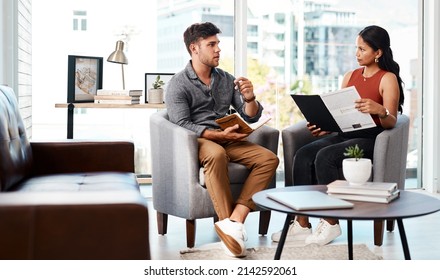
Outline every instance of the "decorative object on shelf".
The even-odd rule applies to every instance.
[[[372,165],[371,160],[367,158],[362,158],[364,154],[362,148],[361,150],[357,144],[354,146],[347,147],[344,156],[348,156],[349,158],[344,159],[342,163],[343,170],[343,174],[345,178],[350,184],[354,185],[358,185],[363,184],[368,181],[371,175]]]
[[[166,87],[168,82],[174,74],[172,73],[145,73],[145,103],[150,103],[154,104],[163,103],[166,92]]]
[[[97,90],[102,88],[103,61],[103,57],[68,55],[68,70],[67,101],[68,103],[83,102],[94,102],[94,97],[96,94]]]
[[[109,62],[121,64],[122,70],[122,80],[123,88],[125,91],[125,85],[124,68],[124,64],[128,64],[128,60],[123,50],[124,50],[124,42],[120,40],[119,39],[116,43],[116,47],[114,52],[111,53],[107,60]]]
[[[151,88],[148,91],[148,103],[163,103],[163,90],[162,86],[164,86],[164,82],[160,79],[160,75],[157,75],[156,79],[153,83]]]

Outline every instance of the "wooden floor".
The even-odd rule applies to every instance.
[[[425,216],[403,220],[408,241],[411,257],[414,260],[440,260],[440,212]],[[144,185],[141,187],[143,195],[149,200],[150,218],[150,235],[151,257],[155,260],[176,260],[180,259],[180,255],[179,251],[186,248],[185,222],[183,219],[169,216],[168,225],[168,233],[164,236],[157,234],[156,213],[152,206],[151,193],[151,185]],[[379,247],[374,245],[373,238],[373,221],[353,221],[353,243],[358,244],[362,243],[367,245],[375,254],[381,256],[386,260],[403,260],[404,257],[398,229],[396,224],[394,232],[385,232],[383,245]],[[281,229],[285,219],[285,215],[277,212],[272,212],[268,235],[264,236],[258,235],[258,213],[251,213],[245,223],[248,239],[246,243],[246,247],[271,246],[275,245],[270,239],[270,234]],[[214,229],[212,219],[202,219],[197,221],[196,236],[196,247],[219,241]],[[346,233],[347,226],[345,221],[341,221],[342,235],[335,240],[332,244],[347,244]],[[316,226],[318,219],[311,219],[312,226]],[[425,192],[421,190],[413,190],[419,192]]]

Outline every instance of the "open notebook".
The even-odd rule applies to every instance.
[[[330,196],[324,193],[317,191],[280,191],[278,192],[268,192],[267,197],[276,201],[295,210],[314,210],[331,209],[352,208],[353,204],[350,202]]]

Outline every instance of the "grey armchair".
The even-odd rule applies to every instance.
[[[405,115],[398,115],[397,125],[392,129],[386,130],[379,134],[376,139],[373,158],[373,164],[372,181],[381,182],[394,182],[398,183],[398,187],[403,190],[405,186],[406,170],[406,161],[408,145],[409,125],[409,118]],[[282,131],[282,141],[284,157],[285,186],[293,186],[293,159],[296,152],[300,147],[317,139],[313,137],[306,127],[306,121],[302,121],[288,127]],[[378,246],[382,246],[384,229],[384,220],[374,220],[374,244]],[[387,221],[387,231],[393,231],[394,227],[394,221]]]
[[[195,133],[170,122],[166,110],[162,110],[152,115],[150,119],[150,127],[152,158],[152,179],[153,205],[157,213],[158,233],[164,235],[167,231],[167,217],[171,215],[186,219],[186,227],[187,245],[190,249],[195,246],[196,224],[196,219],[212,217],[216,220],[217,218],[208,192],[204,185],[204,178],[203,167],[199,166],[197,137]],[[268,126],[263,126],[249,136],[249,140],[265,147],[277,154],[279,139],[279,131]],[[232,193],[235,198],[240,194],[243,183],[250,172],[244,166],[234,163],[229,163],[229,175]],[[267,234],[270,218],[270,211],[260,211],[259,234]],[[274,188],[276,184],[275,177],[267,188]]]

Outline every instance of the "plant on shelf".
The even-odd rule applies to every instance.
[[[351,158],[355,158],[358,162],[364,155],[363,149],[359,148],[360,147],[356,144],[355,146],[350,146],[345,149],[346,151],[343,155]]]
[[[365,152],[357,144],[354,146],[350,146],[345,149],[344,156],[348,156],[342,161],[343,174],[345,178],[350,184],[355,185],[363,184],[368,181],[371,175],[372,164],[370,158],[363,158]]]
[[[149,103],[156,104],[163,103],[163,91],[164,91],[163,87],[165,84],[163,80],[161,80],[160,75],[157,75],[157,76],[153,83],[152,84],[152,89],[151,87],[148,91],[147,100],[145,100]]]
[[[162,87],[165,83],[160,79],[160,75],[157,75],[156,80],[153,82],[152,87],[153,85],[153,89],[162,89]]]

